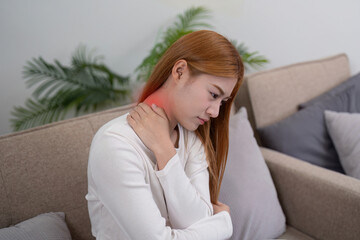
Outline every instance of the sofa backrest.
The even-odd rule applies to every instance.
[[[46,125],[16,133],[0,136],[0,228],[4,228],[43,213],[50,212],[65,212],[68,226],[74,240],[87,239],[92,239],[90,227],[90,223],[85,196],[87,192],[87,165],[89,148],[93,137],[98,128],[108,121],[127,112],[134,105],[128,105],[122,107]]]
[[[344,81],[350,77],[350,71],[348,59],[345,53],[334,56],[314,61],[304,62],[257,73],[250,75],[246,78],[247,89],[252,107],[253,115],[252,117],[256,127],[263,127],[269,125],[287,117],[294,113],[298,110],[298,105],[307,101],[327,91]]]
[[[74,240],[91,239],[90,223],[85,196],[87,192],[87,166],[89,149],[92,139],[98,128],[108,121],[129,111],[135,105],[126,105],[126,106],[63,121],[7,135],[0,136],[0,228],[7,227],[42,213],[60,211],[66,213],[66,220]],[[298,104],[306,101],[322,93],[348,78],[350,74],[347,57],[344,53],[327,59],[297,64],[258,73],[246,77],[243,84],[240,88],[235,100],[236,110],[243,105],[247,108],[249,119],[253,127],[267,125],[295,112]]]

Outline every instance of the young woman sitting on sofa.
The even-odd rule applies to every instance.
[[[91,146],[88,167],[88,192],[86,196],[92,227],[92,233],[98,240],[111,239],[129,239],[133,240],[156,239],[189,239],[220,240],[229,238],[232,234],[232,226],[229,207],[217,200],[225,167],[228,148],[228,130],[230,110],[236,93],[242,81],[244,70],[240,56],[232,44],[223,36],[212,31],[202,30],[185,35],[173,44],[164,54],[154,69],[139,99],[139,103],[132,111],[109,122],[100,128],[94,138]]]

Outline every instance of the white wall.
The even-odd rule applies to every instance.
[[[252,50],[257,50],[271,60],[266,69],[303,61],[316,59],[344,52],[350,57],[352,75],[360,71],[360,53],[359,49],[360,37],[360,1],[354,0],[337,1],[333,0],[304,1],[284,0],[226,0],[222,1],[210,0],[134,0],[130,1],[118,0],[64,0],[60,1],[38,0],[29,1],[25,0],[9,1],[0,0],[0,135],[11,132],[9,120],[11,117],[10,112],[14,106],[23,105],[26,98],[30,97],[32,90],[27,89],[21,73],[25,63],[33,57],[41,56],[48,61],[56,59],[68,65],[72,52],[81,42],[91,48],[96,48],[98,53],[104,55],[106,64],[113,70],[123,75],[132,74],[153,45],[160,29],[173,21],[174,16],[190,6],[199,5],[208,6],[213,12],[212,23],[217,31],[232,39],[245,42]]]

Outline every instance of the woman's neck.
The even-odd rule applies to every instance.
[[[155,104],[160,107],[163,108],[168,118],[170,126],[171,132],[172,135],[173,133],[173,132],[176,126],[177,126],[177,122],[173,115],[171,110],[169,104],[168,92],[163,90],[161,87],[160,89],[159,89],[147,97],[144,101],[147,105],[152,106],[150,105]]]

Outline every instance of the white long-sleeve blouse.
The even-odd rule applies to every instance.
[[[214,215],[209,192],[209,173],[203,146],[195,133],[186,130],[179,125],[179,146],[176,150],[176,153],[162,170],[158,170],[154,154],[145,146],[127,122],[126,114],[109,122],[100,128],[94,137],[91,145],[88,166],[88,192],[86,196],[93,234],[98,240],[168,240],[172,239],[197,240],[223,240],[229,238],[232,234],[232,225],[229,213],[224,211]]]

